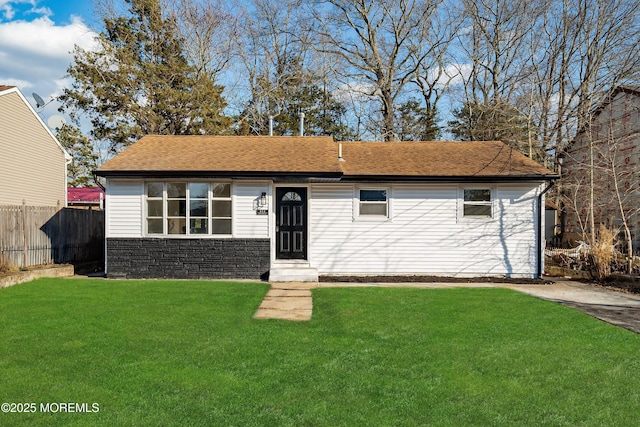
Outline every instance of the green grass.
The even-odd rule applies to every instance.
[[[122,281],[45,279],[0,290],[0,402],[46,403],[56,402],[99,403],[98,413],[0,413],[0,425],[128,425],[179,426],[324,425],[330,426],[387,425],[568,425],[637,425],[640,418],[640,336],[589,317],[575,310],[504,289],[401,289],[363,288],[314,290],[314,313],[310,323],[251,319],[267,289],[267,284],[182,281]]]

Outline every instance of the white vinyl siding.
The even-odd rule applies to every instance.
[[[271,198],[270,182],[235,182],[232,188],[234,204],[234,237],[243,238],[265,238],[269,237],[269,215],[257,215],[256,210],[258,202],[262,193],[267,193],[267,199]],[[269,203],[260,209],[268,209],[271,214],[271,210]]]
[[[457,221],[459,185],[394,184],[391,188],[393,208],[389,221],[379,222],[352,221],[356,186],[343,184],[332,185],[313,185],[311,189],[310,248],[312,264],[322,274],[408,274],[464,276],[505,275],[516,277],[533,277],[536,273],[536,196],[538,189],[537,185],[493,185],[494,218],[490,221]]]
[[[143,234],[143,205],[144,185],[142,181],[122,181],[109,179],[107,185],[107,193],[105,210],[107,219],[106,222],[106,237],[141,237]]]

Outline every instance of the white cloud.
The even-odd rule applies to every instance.
[[[434,68],[430,70],[428,75],[429,81],[437,81],[437,85],[440,89],[446,86],[451,87],[462,85],[470,76],[472,69],[472,64],[449,64],[442,69],[441,74],[439,68]]]
[[[40,15],[44,15],[49,16],[53,15],[53,13],[50,8],[46,7],[43,7],[39,8],[34,8],[29,11],[31,13],[37,14]]]
[[[58,26],[46,16],[30,21],[13,21],[0,24],[0,50],[16,50],[24,54],[55,58],[67,58],[75,43],[86,50],[95,47],[94,34],[78,17],[72,17],[72,21],[69,25]]]
[[[5,5],[0,5],[0,10],[5,18],[9,20],[14,18],[15,12],[11,6],[7,4],[3,4]]]
[[[73,60],[72,53],[75,44],[86,50],[96,49],[95,34],[79,17],[72,16],[70,24],[58,25],[49,18],[50,10],[44,8],[30,11],[41,15],[32,20],[17,20],[6,22],[0,22],[0,84],[7,84],[17,86],[35,107],[30,92],[37,92],[47,101],[62,93],[63,88],[68,86],[69,82],[64,79],[67,69]],[[45,107],[44,115],[54,114],[59,105],[56,101]],[[0,0],[0,9],[8,4]]]
[[[23,4],[29,4],[33,7],[35,4],[34,0],[0,0],[0,12],[2,12],[0,15],[6,19],[9,20],[13,19],[16,13],[16,8],[15,10],[14,5]]]
[[[332,92],[334,97],[341,102],[364,102],[371,99],[375,94],[377,90],[373,83],[364,81],[354,81],[343,84]]]
[[[6,78],[2,78],[0,75],[0,81],[2,85],[15,86],[21,88],[26,88],[31,87],[31,83],[27,81],[18,79]]]

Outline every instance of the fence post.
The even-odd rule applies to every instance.
[[[26,226],[26,201],[27,200],[23,199],[21,212],[22,220],[23,255],[23,260],[22,267],[27,267],[28,255],[27,237]]]
[[[58,199],[56,214],[57,221],[55,234],[54,232],[51,240],[54,255],[53,262],[56,263],[66,262],[68,257],[66,245],[67,241],[66,231],[66,227],[62,228],[68,224],[65,217],[63,222],[63,216],[67,216],[62,207],[60,202]]]

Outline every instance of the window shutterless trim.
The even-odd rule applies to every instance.
[[[458,210],[457,217],[459,221],[490,221],[494,219],[495,215],[495,209],[494,202],[496,195],[496,191],[494,186],[482,186],[476,185],[474,186],[460,186],[458,190]],[[466,200],[468,191],[489,191],[489,200]],[[478,212],[486,211],[487,207],[490,215],[482,214],[475,215],[466,213],[467,208],[476,207]]]
[[[391,206],[390,202],[391,198],[391,187],[371,186],[357,186],[356,188],[354,204],[356,211],[355,220],[371,220],[376,221],[387,220],[390,218]],[[384,200],[363,200],[363,191],[380,192],[384,194]],[[362,213],[363,206],[367,206],[371,207],[378,206],[384,206],[385,210],[385,214],[379,213]],[[375,198],[375,193],[370,195]]]
[[[199,181],[178,180],[164,181],[149,180],[144,183],[145,194],[144,213],[144,235],[152,237],[164,237],[177,238],[192,237],[197,238],[216,237],[227,238],[233,236],[233,215],[234,209],[232,183],[228,181]],[[229,202],[230,206],[229,216],[212,216],[215,201]],[[206,202],[206,216],[197,215],[191,216],[191,201]],[[191,184],[207,184],[207,196],[191,198]],[[185,184],[184,197],[169,197],[168,188],[170,184]],[[214,220],[230,221],[229,233],[214,234]],[[149,216],[149,201],[162,201],[162,216]],[[191,231],[192,220],[206,220],[206,233],[195,233]],[[162,197],[149,197],[149,184],[162,184]],[[162,220],[162,233],[149,233],[149,220]],[[181,200],[184,204],[184,216],[180,215],[169,216],[169,202],[177,202],[178,214],[182,213],[180,207]],[[228,186],[228,195],[214,196],[214,187],[217,183]],[[184,232],[170,233],[169,226],[170,220],[184,227]],[[183,219],[185,224],[180,224]]]

